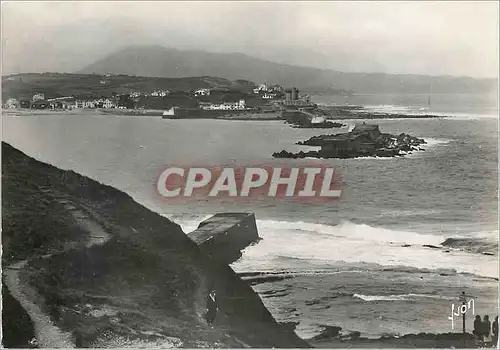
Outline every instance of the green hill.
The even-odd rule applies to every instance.
[[[109,96],[134,92],[145,92],[149,93],[155,90],[186,91],[204,88],[224,88],[249,92],[254,86],[253,82],[243,81],[233,81],[226,79],[206,76],[200,77],[176,78],[163,78],[117,75],[77,74],[43,73],[26,73],[2,77],[3,101],[10,97],[31,99],[35,93],[44,93],[46,98],[72,96],[85,96],[92,97]]]
[[[168,342],[186,347],[307,347],[307,343],[298,338],[290,329],[277,323],[249,284],[239,278],[231,268],[213,260],[201,252],[178,225],[138,204],[127,194],[70,171],[64,171],[29,157],[6,143],[2,143],[2,219],[3,267],[27,259],[27,268],[21,270],[21,286],[29,283],[38,293],[41,300],[35,300],[50,317],[52,322],[64,331],[70,332],[77,347],[110,347],[159,342]],[[24,335],[30,326],[27,320],[18,320],[23,313],[19,305],[12,303],[3,308],[4,334]],[[219,309],[214,327],[208,326],[203,317],[206,305],[205,298],[212,289],[216,289]],[[105,231],[110,238],[106,243],[90,246],[86,244],[96,232],[81,222],[89,222]],[[5,303],[13,298],[3,298]],[[42,259],[43,254],[52,254]]]

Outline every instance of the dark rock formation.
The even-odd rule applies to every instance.
[[[386,335],[376,339],[361,337],[359,332],[355,331],[342,334],[340,327],[330,326],[324,326],[324,331],[308,341],[314,346],[320,348],[478,348],[482,346],[477,337],[468,333],[446,333],[434,334],[430,333],[408,334],[400,336]]]
[[[440,249],[442,248],[434,245],[426,244],[424,244],[423,247],[425,247],[435,249]]]
[[[446,247],[453,248],[475,253],[481,253],[487,255],[496,255],[492,252],[498,251],[498,243],[482,239],[472,238],[448,238],[440,244]]]
[[[311,341],[318,341],[331,338],[338,337],[342,328],[337,326],[323,325],[322,324],[323,331],[322,329],[321,333],[312,338]]]
[[[403,133],[396,135],[381,133],[377,125],[363,124],[356,125],[352,132],[338,134],[314,136],[305,141],[299,142],[296,144],[311,146],[320,146],[322,150],[316,151],[312,151],[305,153],[301,152],[294,154],[284,150],[272,155],[276,158],[301,158],[305,157],[326,158],[352,158],[368,156],[385,157],[391,157],[402,156],[413,151],[418,150],[418,146],[426,143],[425,140]]]
[[[285,158],[300,159],[308,157],[317,158],[318,156],[318,152],[316,151],[311,151],[305,152],[301,151],[297,153],[293,153],[282,150],[283,151],[273,153],[272,157],[277,158]]]
[[[230,264],[237,260],[241,257],[241,251],[249,245],[260,240],[256,224],[255,215],[251,213],[219,213],[200,223],[198,229],[187,235],[196,243],[204,253],[210,256],[215,260],[219,261],[225,264]]]
[[[313,121],[318,117],[323,117],[322,113],[315,108],[311,108],[309,111],[303,110],[286,110],[281,112],[281,118],[285,120],[286,123],[291,124],[295,128],[338,128],[345,126],[344,124],[336,122],[325,120],[318,122]]]

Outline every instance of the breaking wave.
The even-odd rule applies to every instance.
[[[495,256],[487,256],[485,252],[496,251],[497,243],[473,239],[463,239],[451,238],[432,232],[428,234],[384,228],[344,221],[337,225],[313,223],[303,221],[257,220],[259,235],[262,239],[259,243],[248,247],[243,252],[242,258],[232,265],[237,272],[260,272],[264,273],[294,271],[297,275],[309,271],[321,271],[325,266],[330,272],[333,267],[347,264],[361,266],[364,270],[364,264],[371,265],[375,264],[396,271],[428,270],[434,273],[465,273],[494,278],[498,278],[498,263]],[[199,223],[211,215],[188,217],[184,219],[175,216],[175,221],[180,224],[184,232],[188,233],[196,229]]]
[[[244,250],[242,258],[233,265],[236,270],[249,272],[256,271],[266,272],[277,271],[309,271],[341,264],[375,264],[389,268],[406,269],[410,268],[425,269],[440,273],[444,271],[451,273],[467,273],[487,277],[498,277],[498,264],[493,257],[459,250],[448,250],[440,244],[447,238],[432,232],[427,234],[376,227],[344,221],[338,225],[319,224],[300,221],[257,220],[257,224],[262,241]]]

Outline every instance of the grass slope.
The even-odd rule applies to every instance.
[[[27,73],[2,77],[3,100],[10,97],[31,99],[35,93],[44,93],[46,98],[72,96],[91,97],[110,96],[114,94],[124,94],[134,92],[150,93],[154,90],[186,91],[204,88],[227,88],[248,91],[254,87],[253,83],[246,81],[231,81],[226,79],[211,77],[163,78],[117,75],[108,76],[93,74]]]
[[[64,171],[30,158],[6,143],[2,143],[2,181],[4,264],[28,258],[32,259],[22,277],[25,283],[31,283],[44,299],[38,301],[51,316],[53,322],[64,330],[72,332],[77,346],[88,347],[138,346],[146,342],[192,347],[206,346],[213,347],[308,347],[307,343],[298,338],[292,331],[277,324],[256,293],[227,266],[216,262],[201,253],[197,246],[187,237],[178,225],[138,204],[127,194],[70,171]],[[112,238],[104,244],[86,248],[78,245],[88,240],[91,233],[75,221],[72,209],[80,212],[105,230]],[[206,324],[203,318],[206,295],[213,287],[217,290],[219,310],[214,328]],[[53,253],[50,258],[39,258],[45,253]]]

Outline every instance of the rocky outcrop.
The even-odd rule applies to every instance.
[[[336,128],[340,128],[345,126],[344,124],[336,122],[328,121],[322,121],[324,122],[320,122],[314,123],[313,122],[297,125],[293,125],[294,128],[304,128],[319,129]]]
[[[375,339],[362,337],[359,331],[349,331],[343,332],[341,327],[324,325],[323,330],[320,334],[308,340],[314,347],[323,348],[419,348],[477,348],[481,347],[481,343],[477,337],[468,333],[446,333],[434,334],[430,333],[408,334],[400,336],[390,335],[386,335]]]
[[[260,240],[256,224],[255,215],[251,213],[219,213],[204,221],[199,224],[198,229],[188,234],[188,237],[196,243],[204,253],[216,260],[229,265],[241,257],[241,251],[249,245]]]
[[[320,146],[322,150],[305,152],[291,153],[284,150],[274,153],[272,157],[279,158],[303,158],[307,157],[320,158],[351,158],[372,156],[373,157],[392,157],[403,156],[414,151],[424,150],[419,146],[427,142],[423,139],[419,138],[403,133],[397,135],[393,135],[386,133],[380,133],[377,126],[373,125],[368,128],[372,130],[354,131],[348,133],[327,135],[314,136],[307,140],[296,143],[300,145],[315,146]],[[360,130],[369,125],[364,124],[360,126]]]
[[[318,157],[318,152],[316,151],[311,151],[305,152],[301,151],[297,153],[292,153],[285,150],[281,150],[283,151],[273,153],[272,156],[275,158],[286,158],[299,159],[309,157]]]
[[[345,126],[344,124],[327,120],[325,120],[321,113],[314,109],[310,111],[300,110],[286,110],[281,112],[281,118],[285,120],[286,123],[291,125],[295,128],[339,128]]]

